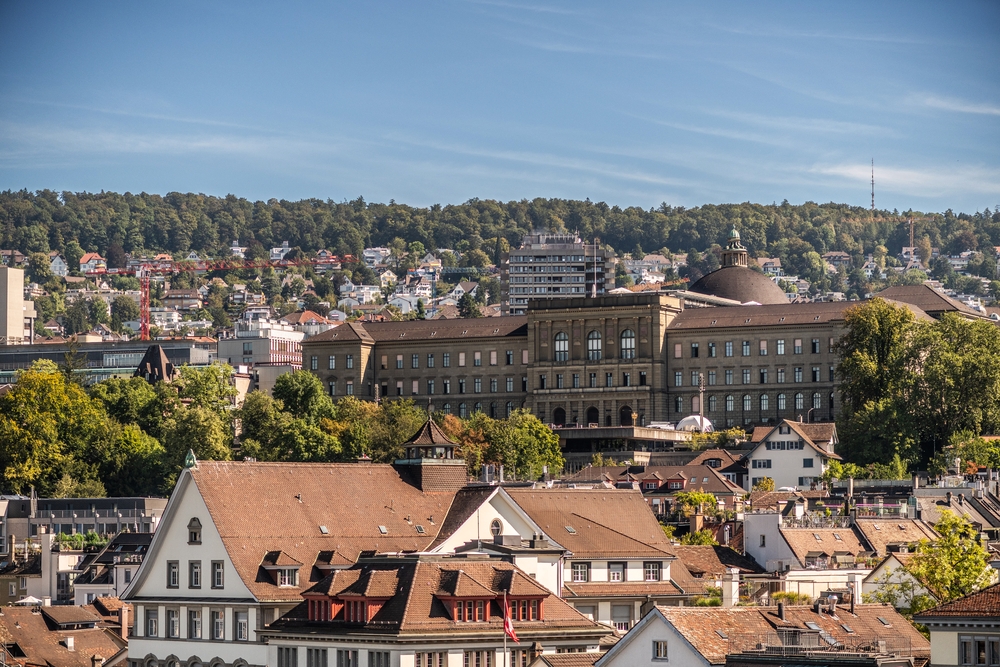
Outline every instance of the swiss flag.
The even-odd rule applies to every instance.
[[[520,643],[513,626],[510,608],[505,591],[503,599],[503,626],[505,635],[516,643]]]

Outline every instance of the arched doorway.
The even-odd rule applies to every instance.
[[[566,421],[566,414],[565,410],[561,407],[557,407],[553,412],[553,423],[559,426],[563,426]]]
[[[624,406],[619,409],[620,425],[623,426],[633,426],[633,421],[632,410],[630,406]]]
[[[600,413],[597,407],[589,407],[586,412],[586,420],[587,424],[600,424]]]

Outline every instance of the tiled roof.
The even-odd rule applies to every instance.
[[[557,543],[570,550],[575,558],[616,557],[670,557],[673,553],[670,544],[645,500],[638,491],[611,489],[540,489],[508,488],[508,493],[519,506]]]
[[[597,660],[603,656],[602,652],[594,652],[590,653],[579,653],[543,654],[538,657],[539,664],[548,667],[591,667]]]
[[[677,545],[672,547],[676,555],[692,574],[698,577],[719,577],[726,573],[727,568],[737,568],[743,573],[763,573],[764,569],[750,558],[742,555],[729,547],[702,545]]]
[[[464,524],[467,519],[472,516],[493,493],[497,491],[496,487],[484,485],[477,486],[467,486],[457,491],[453,502],[445,520],[442,524],[437,537],[431,546],[432,550],[442,543]]]
[[[724,664],[729,646],[729,640],[720,635],[720,630],[726,637],[739,634],[763,634],[773,629],[757,608],[746,607],[716,608],[688,607],[673,607],[657,606],[658,610],[691,645],[694,649],[707,659],[710,664]]]
[[[959,617],[1000,619],[1000,583],[980,591],[916,614],[913,618],[918,621],[943,617]]]
[[[455,445],[456,443],[448,437],[433,419],[428,419],[414,435],[403,444],[410,445]]]
[[[927,285],[897,285],[878,292],[875,296],[883,299],[901,302],[915,306],[928,314],[939,314],[945,312],[957,312],[967,316],[979,318],[984,317],[982,313],[976,311],[962,303],[955,300]]]
[[[711,328],[756,327],[781,324],[786,325],[804,325],[817,324],[843,320],[845,310],[853,304],[849,302],[785,304],[754,306],[729,306],[709,308],[696,308],[686,309],[681,313],[668,325],[667,329],[692,329]]]
[[[730,482],[714,468],[693,463],[688,465],[678,466],[666,466],[654,465],[639,467],[617,466],[597,467],[589,466],[563,479],[563,483],[595,483],[593,482],[654,479],[664,480],[673,479],[689,480],[687,490],[702,490],[709,493],[720,494],[742,494],[744,490]],[[728,462],[723,458],[724,465]],[[630,468],[636,472],[629,472]]]
[[[769,435],[781,426],[788,426],[809,446],[822,455],[835,459],[842,459],[833,451],[837,440],[835,422],[807,423],[786,419],[777,425],[770,427],[755,427],[751,442],[756,443],[758,447]]]
[[[348,323],[355,337],[378,342],[503,337],[527,337],[527,318],[523,315],[497,318],[416,320],[397,322],[360,322]],[[306,339],[303,344],[343,340],[350,335],[342,326]]]
[[[922,540],[935,540],[939,537],[927,524],[920,520],[902,519],[873,519],[859,518],[856,522],[857,527],[879,557],[887,554],[889,545],[908,545],[918,543]]]
[[[92,667],[91,656],[98,655],[107,660],[118,654],[127,644],[113,633],[98,627],[68,631],[56,631],[51,629],[44,615],[29,608],[5,607],[0,618],[0,636],[5,644],[17,644],[27,657],[18,660],[34,665],[57,665],[61,667]],[[74,650],[70,651],[61,643],[68,635],[74,638]],[[98,618],[88,613],[95,622]]]
[[[679,596],[686,593],[670,581],[661,581],[657,582],[605,582],[583,583],[563,582],[563,597],[569,599],[598,597],[602,598],[621,597],[672,596]],[[700,592],[700,586],[698,590],[691,592]]]
[[[867,549],[852,528],[780,528],[781,534],[801,564],[805,564],[807,555],[821,553],[831,558],[835,553],[848,553],[856,556]]]
[[[346,630],[342,621],[312,622],[305,620],[305,605],[300,605],[270,626],[275,631],[308,627],[311,634],[336,634],[347,631],[354,634],[370,631],[380,634],[445,634],[451,635],[495,633],[497,638],[502,637],[502,613],[496,600],[505,591],[514,596],[535,596],[544,598],[544,621],[513,621],[515,629],[522,641],[531,639],[533,632],[573,634],[580,633],[597,639],[611,631],[588,619],[534,580],[520,572],[513,564],[496,559],[482,560],[420,557],[396,561],[391,558],[379,558],[361,562],[350,569],[335,572],[327,579],[362,581],[373,577],[386,583],[395,582],[395,588],[387,586],[377,591],[380,597],[390,597],[366,627],[352,625]],[[450,597],[450,586],[456,582],[474,595],[491,598],[490,622],[455,623],[439,597]],[[334,596],[343,588],[339,584],[327,587]]]
[[[364,549],[385,552],[424,550],[433,542],[454,498],[455,492],[423,492],[405,481],[393,466],[377,464],[333,464],[226,462],[203,461],[190,472],[206,504],[240,578],[260,600],[297,600],[301,591],[322,576],[302,570],[299,577],[301,588],[279,587],[259,569],[268,552],[281,551],[302,564],[313,564],[322,551],[333,551],[332,561],[340,566],[353,564]],[[424,533],[418,533],[416,526],[423,526]],[[326,527],[327,534],[321,533],[320,526]]]

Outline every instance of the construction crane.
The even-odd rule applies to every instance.
[[[353,255],[335,256],[331,255],[320,258],[304,258],[292,260],[247,260],[235,258],[216,260],[196,260],[177,263],[147,263],[124,269],[99,269],[85,274],[89,277],[99,277],[105,275],[118,275],[135,276],[140,282],[140,339],[144,341],[150,340],[150,290],[151,280],[154,275],[171,275],[186,272],[203,272],[269,268],[286,268],[296,266],[327,266],[331,268],[347,263],[352,263],[356,260]]]

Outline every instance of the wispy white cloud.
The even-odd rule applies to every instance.
[[[1000,105],[995,104],[971,102],[955,98],[943,97],[930,94],[919,94],[911,97],[912,100],[924,106],[939,109],[964,113],[1000,116]]]
[[[730,34],[735,34],[753,37],[807,39],[814,40],[818,39],[901,44],[929,44],[928,40],[914,37],[880,34],[842,33],[818,31],[789,29],[777,27],[755,28],[724,26],[720,24],[707,23],[706,27]]]
[[[880,126],[846,121],[840,121],[824,118],[812,118],[785,116],[770,116],[728,111],[724,110],[704,109],[703,112],[710,115],[742,122],[746,124],[797,132],[854,135],[860,134],[881,135],[897,135],[892,129]]]
[[[895,193],[921,197],[953,195],[960,193],[992,195],[1000,194],[1000,169],[980,166],[960,166],[956,167],[935,167],[918,169],[894,167],[877,167],[875,171],[876,191],[880,188]],[[814,173],[840,177],[854,182],[867,183],[871,178],[871,163],[841,163],[843,164],[818,165],[809,170]]]
[[[472,4],[489,6],[545,14],[568,15],[579,15],[580,12],[569,9],[547,5],[514,3],[497,0],[464,0]]]

